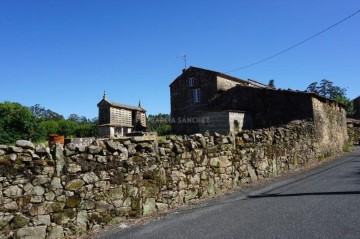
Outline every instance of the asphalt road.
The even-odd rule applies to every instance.
[[[254,189],[238,191],[220,198],[212,200],[171,213],[160,219],[154,220],[145,225],[122,229],[114,229],[110,231],[99,233],[96,238],[106,239],[125,238],[157,238],[207,238],[297,238],[360,238],[360,146],[354,152],[306,172],[287,178],[278,179],[272,182]]]

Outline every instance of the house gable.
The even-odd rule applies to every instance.
[[[111,104],[108,100],[104,99],[103,99],[96,105],[99,107],[110,107],[111,105]]]
[[[210,101],[223,93],[239,85],[260,88],[264,88],[264,84],[244,80],[237,78],[218,72],[195,67],[191,66],[173,81],[170,85],[171,111],[171,116],[176,119],[183,118],[196,117],[200,116],[198,112],[207,110],[209,106],[208,105]],[[181,129],[190,129],[192,126],[188,124],[181,126],[178,123],[173,125],[175,132],[180,132],[175,128],[179,126]],[[196,131],[196,129],[192,129],[191,131]]]

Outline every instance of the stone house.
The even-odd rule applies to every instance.
[[[355,115],[353,117],[356,119],[360,119],[360,96],[356,98],[353,101],[353,106],[355,111]]]
[[[141,107],[140,101],[138,106],[133,106],[117,103],[111,101],[106,98],[106,94],[104,94],[103,99],[97,104],[99,111],[99,123],[98,127],[99,137],[110,138],[114,138],[118,137],[123,136],[134,131],[146,131],[146,110]]]
[[[330,145],[342,144],[347,140],[346,111],[344,106],[339,104],[335,101],[325,98],[314,93],[300,91],[282,90],[236,86],[225,93],[211,100],[208,105],[208,109],[215,112],[225,110],[229,111],[238,110],[243,110],[250,119],[251,123],[251,129],[256,129],[274,127],[279,127],[287,124],[293,121],[313,121],[315,128],[315,134],[320,144],[329,146]],[[249,127],[244,125],[243,128]],[[335,142],[335,139],[340,141]]]
[[[265,128],[275,126],[281,126],[295,120],[311,120],[316,124],[319,134],[324,134],[321,132],[341,132],[342,135],[346,135],[346,124],[345,109],[334,101],[329,100],[316,94],[307,92],[287,90],[278,90],[254,81],[246,81],[222,74],[217,72],[190,67],[170,85],[171,95],[171,114],[173,118],[173,122],[172,127],[175,133],[183,133],[190,134],[208,131],[221,133],[238,132],[244,129],[254,129]],[[196,93],[197,88],[202,94],[197,98]],[[324,127],[331,127],[328,125],[333,125],[333,129],[325,130]],[[320,136],[325,139],[330,140],[329,136]]]
[[[187,69],[170,84],[171,111],[172,123],[172,130],[176,133],[183,133],[188,134],[205,130],[201,128],[207,121],[216,122],[215,128],[217,129],[217,132],[229,132],[240,127],[238,126],[250,123],[245,114],[242,110],[223,110],[216,112],[212,110],[210,112],[208,105],[210,101],[232,88],[238,85],[256,88],[268,88],[268,86],[252,80],[244,80],[218,72],[190,66],[192,67]],[[236,125],[232,124],[228,122],[240,122]],[[207,129],[213,125],[207,124],[206,127]]]

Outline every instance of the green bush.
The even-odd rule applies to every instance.
[[[167,135],[171,134],[171,126],[169,125],[164,125],[159,127],[158,126],[157,131],[158,135],[161,136]]]

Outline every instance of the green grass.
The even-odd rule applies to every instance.
[[[353,145],[352,144],[348,142],[348,144],[347,142],[344,146],[343,144],[343,152],[351,152],[353,149]]]

